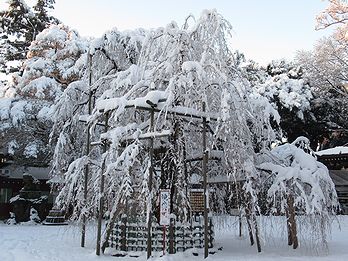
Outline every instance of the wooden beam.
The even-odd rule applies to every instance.
[[[148,185],[150,201],[149,204],[150,205],[148,210],[147,210],[149,214],[148,218],[147,231],[147,258],[148,260],[151,256],[152,252],[152,205],[153,198],[152,200],[153,193],[152,191],[153,175],[153,138],[151,138],[150,141],[150,161],[149,176]],[[154,110],[152,110],[150,116],[150,132],[154,132]]]
[[[104,196],[104,186],[105,180],[104,171],[106,167],[105,161],[106,159],[103,160],[100,178],[100,191],[99,208],[97,230],[97,238],[96,251],[96,255],[100,256],[100,252],[101,248],[100,249],[101,243],[101,231],[103,214]],[[105,118],[105,127],[104,131],[107,132],[108,128],[109,113],[106,113]],[[107,144],[105,143],[104,142],[103,151],[105,153],[107,149]]]
[[[206,118],[203,118],[203,126],[202,139],[203,151],[202,172],[203,180],[204,200],[204,258],[208,257],[209,238],[208,240],[208,201],[207,180],[207,170],[208,152],[206,146],[206,133],[207,125]],[[203,102],[203,114],[205,111],[205,102]]]
[[[92,112],[92,93],[91,89],[92,77],[92,72],[91,68],[92,62],[92,56],[89,51],[88,54],[88,65],[89,83],[89,87],[88,108],[88,112],[90,116]],[[89,168],[88,163],[85,168],[84,177],[84,196],[83,194],[84,201],[84,205],[88,204],[87,203],[87,194],[88,182]],[[85,245],[86,222],[86,215],[84,212],[82,218],[81,240],[81,247],[84,247]],[[86,151],[85,155],[88,156],[90,152],[90,128],[91,127],[87,126],[87,136],[86,147]]]
[[[169,110],[164,110],[165,104],[160,100],[159,104],[154,104],[151,101],[147,100],[146,103],[149,104],[149,107],[141,106],[137,106],[133,104],[127,105],[126,104],[125,108],[133,108],[146,111],[162,112],[162,111],[167,113],[185,117],[189,117],[195,119],[201,119],[206,118],[206,121],[217,121],[218,119],[218,115],[216,114],[199,111],[195,109],[183,107],[181,106],[177,106],[170,108],[167,109]],[[102,109],[98,111],[102,113],[103,113],[105,109]],[[154,105],[153,108],[150,104]]]

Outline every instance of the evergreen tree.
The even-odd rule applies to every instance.
[[[26,4],[24,0],[9,0],[8,3],[9,4],[8,9],[0,12],[0,71],[7,74],[20,71],[22,61],[26,58],[26,54],[31,43],[39,33],[45,29],[50,24],[57,24],[58,20],[48,14],[47,9],[53,9],[54,0],[39,0],[35,6],[34,11]]]
[[[52,126],[51,109],[57,99],[61,97],[69,84],[80,79],[85,68],[88,45],[87,41],[83,39],[74,31],[63,25],[53,25],[38,34],[35,41],[32,42],[28,50],[27,58],[23,63],[23,72],[21,77],[15,77],[16,84],[0,85],[0,128],[1,132],[0,137],[0,149],[13,155],[15,163],[37,165],[48,164],[51,158],[49,142],[49,135]]]

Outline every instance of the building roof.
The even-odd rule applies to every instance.
[[[348,189],[348,170],[330,170],[329,172],[331,178],[332,178],[337,190],[337,186],[343,186],[347,187],[347,191]]]
[[[26,173],[31,175],[35,178],[41,180],[47,180],[49,179],[49,175],[50,169],[47,167],[28,167],[20,166],[13,164],[6,166],[0,168],[0,177],[10,178],[13,179],[21,179],[23,178],[23,174]]]

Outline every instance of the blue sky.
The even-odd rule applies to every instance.
[[[329,35],[331,31],[315,31],[315,16],[326,7],[327,2],[319,0],[217,0],[211,1],[203,0],[115,0],[57,0],[53,14],[66,24],[75,29],[83,36],[101,36],[103,32],[115,27],[120,30],[133,29],[138,27],[149,28],[164,26],[173,20],[181,25],[187,15],[192,14],[197,18],[202,10],[215,8],[231,23],[234,29],[233,35],[232,48],[241,50],[247,57],[264,64],[274,59],[286,58],[291,60],[297,50],[310,50],[317,40],[324,35]],[[27,0],[29,4],[35,0]]]

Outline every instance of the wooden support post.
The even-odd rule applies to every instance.
[[[121,243],[120,250],[123,251],[127,251],[126,241],[127,237],[126,233],[127,225],[127,216],[122,216],[121,221],[121,234],[120,239],[121,237]]]
[[[239,220],[239,237],[242,237],[242,218],[241,214],[242,216],[240,209],[239,211],[239,218],[238,216]]]
[[[84,179],[84,204],[86,207],[87,201],[87,197],[88,181],[89,167],[87,164],[85,168]],[[85,245],[86,223],[86,214],[84,213],[82,217],[81,241],[81,247],[84,247]],[[92,81],[92,72],[91,68],[92,62],[92,56],[89,51],[88,54],[88,60],[89,80],[89,88],[91,87]],[[86,150],[86,154],[88,157],[90,150],[90,129],[88,126],[87,131]],[[93,91],[89,90],[88,109],[89,116],[92,112],[92,92]]]
[[[210,217],[209,222],[209,240],[210,246],[212,249],[213,245],[214,238],[213,235],[213,227],[212,220]]]
[[[169,235],[169,254],[174,254],[175,252],[174,246],[175,238],[174,228],[175,224],[175,220],[172,218],[170,218]]]
[[[236,182],[235,188],[237,201],[238,212],[239,226],[239,237],[242,237],[242,199],[241,190],[240,186],[241,186],[240,182]]]
[[[165,255],[166,251],[166,227],[164,224],[163,229],[163,255]]]
[[[206,134],[207,124],[206,119],[207,118],[203,117],[203,128],[202,132],[203,150],[202,173],[203,179],[204,201],[204,258],[207,258],[208,256],[209,239],[208,238],[208,202],[207,181],[207,162],[208,158],[206,140]],[[205,102],[203,102],[203,113],[205,113]]]
[[[150,146],[149,151],[150,161],[149,176],[148,185],[150,201],[150,209],[148,209],[149,217],[148,216],[147,233],[147,258],[148,260],[151,256],[152,252],[152,204],[152,198],[153,194],[152,190],[153,170],[153,138],[150,138]],[[154,110],[152,110],[150,116],[150,132],[154,132]]]
[[[102,221],[103,215],[104,195],[104,187],[105,179],[104,175],[105,165],[105,160],[107,159],[104,159],[102,166],[101,172],[100,183],[100,195],[98,211],[99,211],[98,216],[97,235],[96,254],[96,255],[100,256],[101,236]],[[108,128],[109,113],[106,113],[105,118],[105,127],[104,131],[107,132]],[[103,146],[103,152],[105,153],[107,149],[107,145],[106,142]]]

